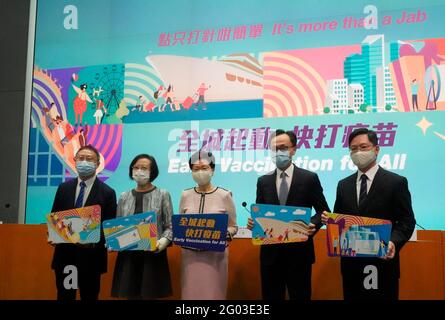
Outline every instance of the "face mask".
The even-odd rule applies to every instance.
[[[142,170],[133,170],[132,176],[135,181],[136,181],[138,185],[143,185],[149,182],[150,178],[150,171]]]
[[[86,177],[92,175],[96,172],[96,163],[87,161],[77,161],[76,164],[76,169],[80,177]]]
[[[359,169],[363,169],[370,165],[373,161],[375,161],[377,157],[375,153],[372,149],[368,151],[358,151],[354,153],[351,153],[351,158],[353,162]]]
[[[194,180],[199,186],[203,186],[208,184],[210,181],[213,174],[214,173],[210,170],[200,170],[198,171],[192,172],[192,176]]]
[[[286,168],[288,166],[291,161],[290,152],[289,150],[285,151],[279,150],[276,152],[272,152],[272,161],[276,164],[277,168],[282,169]]]

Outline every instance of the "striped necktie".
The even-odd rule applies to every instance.
[[[368,176],[367,178],[366,174],[362,174],[360,178],[361,180],[360,190],[359,199],[359,205],[360,207],[363,203],[367,196],[367,182]]]
[[[79,194],[76,200],[75,204],[75,208],[79,208],[83,207],[83,203],[85,190],[86,184],[83,180],[80,184],[80,189]]]

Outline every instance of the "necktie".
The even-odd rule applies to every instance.
[[[366,174],[362,174],[360,178],[361,180],[360,190],[359,199],[359,205],[360,207],[366,198],[367,196],[367,178]]]
[[[83,180],[80,184],[80,190],[77,198],[75,204],[75,208],[79,208],[83,207],[83,202],[85,190],[86,184]]]
[[[288,185],[286,179],[287,174],[283,171],[280,175],[281,180],[278,197],[279,197],[280,205],[285,205],[287,200],[288,194]]]

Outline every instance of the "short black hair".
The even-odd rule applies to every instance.
[[[87,84],[81,84],[80,87],[80,89],[87,89],[88,85],[87,87]]]
[[[272,133],[269,139],[269,146],[270,146],[272,139],[273,139],[278,136],[285,134],[289,136],[292,146],[292,147],[296,146],[297,140],[295,132],[290,130],[286,131],[282,129],[276,129],[275,132]]]
[[[89,145],[82,146],[78,151],[77,151],[75,156],[77,156],[77,154],[81,151],[86,149],[91,151],[95,153],[97,157],[98,162],[100,162],[100,155],[97,149],[93,146],[89,144]]]
[[[372,130],[370,130],[366,128],[358,128],[351,132],[348,139],[349,145],[350,146],[353,139],[357,136],[365,134],[367,135],[369,140],[374,146],[378,145],[378,140],[376,132]]]
[[[215,168],[215,158],[211,152],[199,151],[197,152],[195,152],[189,159],[189,167],[192,171],[193,164],[201,160],[207,161],[212,170],[216,169]]]
[[[159,171],[157,163],[154,157],[150,155],[146,154],[138,154],[131,162],[129,168],[129,176],[133,181],[133,177],[132,173],[133,167],[138,160],[141,159],[146,159],[150,160],[151,164],[150,171],[150,180],[151,182],[155,180],[158,176],[159,175]]]

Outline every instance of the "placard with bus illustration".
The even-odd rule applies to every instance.
[[[328,213],[327,230],[327,241],[328,255],[332,257],[340,256],[343,257],[382,257],[386,255],[392,227],[391,221],[381,219],[333,213]]]

